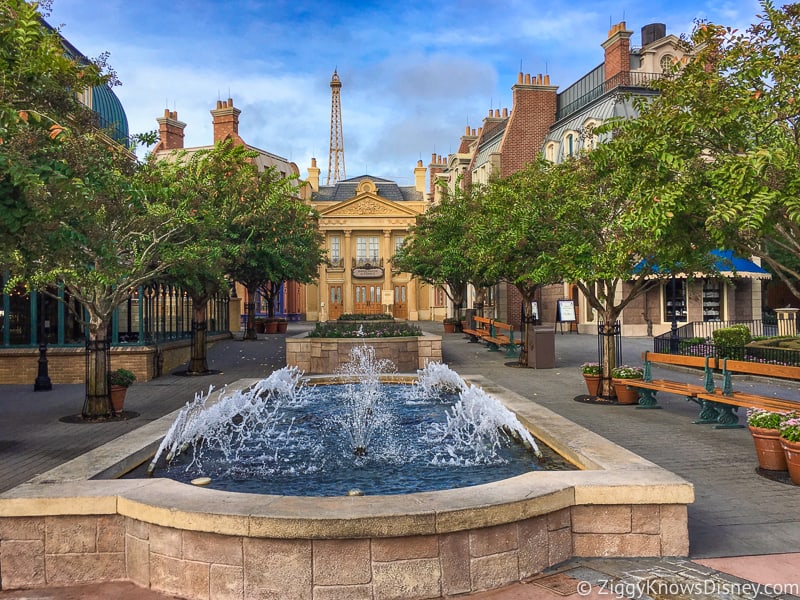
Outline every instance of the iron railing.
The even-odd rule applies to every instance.
[[[777,347],[769,347],[758,345],[737,346],[716,344],[713,339],[713,332],[718,329],[738,325],[746,325],[754,338],[778,336],[778,326],[773,322],[761,320],[741,320],[733,321],[693,322],[677,328],[675,332],[669,332],[654,337],[654,352],[695,356],[707,356],[720,359],[726,358],[774,364],[793,365],[800,365],[800,351]]]
[[[624,71],[606,80],[581,96],[557,110],[556,117],[556,122],[576,112],[597,98],[618,88],[651,88],[652,82],[665,77],[663,73],[656,73],[634,72]]]

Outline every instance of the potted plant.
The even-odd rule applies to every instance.
[[[264,319],[265,329],[265,333],[270,334],[277,333],[277,329],[278,325],[277,320],[273,317],[268,317]]]
[[[637,389],[627,387],[625,380],[642,379],[643,375],[643,368],[638,366],[621,365],[612,369],[612,383],[614,387],[618,404],[638,404],[639,396]]]
[[[288,326],[288,322],[286,318],[276,318],[275,320],[277,329],[276,330],[277,333],[286,333]]]
[[[768,411],[761,409],[747,409],[747,424],[754,441],[759,467],[763,469],[775,471],[787,471],[787,465],[784,451],[780,439],[780,426],[790,416],[786,413]]]
[[[459,323],[459,319],[451,317],[448,317],[443,320],[444,332],[447,333],[454,333],[456,329],[456,325]]]
[[[601,379],[601,373],[602,373],[600,364],[596,362],[589,362],[581,364],[582,373],[590,396],[598,396],[600,391]]]
[[[135,374],[129,370],[122,368],[110,371],[108,378],[112,408],[115,415],[122,414],[127,389],[136,379]]]
[[[255,329],[256,333],[265,333],[265,322],[263,318],[256,318],[254,321]]]
[[[783,421],[780,426],[780,437],[790,478],[794,484],[800,485],[800,416],[795,413]]]

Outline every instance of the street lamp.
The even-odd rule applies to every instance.
[[[677,331],[678,327],[677,322],[677,282],[674,272],[671,276],[671,298],[672,314],[670,340],[670,354],[678,354],[679,346],[679,340]]]
[[[39,349],[38,370],[37,377],[34,384],[34,391],[52,391],[52,384],[48,372],[47,345],[47,323],[45,311],[45,295],[43,292],[40,296],[39,333]]]

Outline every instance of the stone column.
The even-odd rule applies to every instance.
[[[318,301],[319,312],[318,313],[318,321],[326,321],[329,310],[329,293],[327,279],[327,263],[322,263],[319,268]],[[328,249],[328,245],[327,234],[323,242],[325,249]]]
[[[344,250],[343,254],[344,266],[344,283],[342,293],[344,306],[343,309],[344,313],[351,314],[354,312],[353,303],[352,265],[353,259],[351,238],[352,230],[344,230]]]
[[[384,239],[383,258],[384,276],[383,290],[393,290],[392,279],[392,274],[390,260],[392,255],[391,238],[392,230],[383,229]]]

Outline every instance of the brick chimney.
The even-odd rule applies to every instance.
[[[187,124],[179,121],[178,120],[177,112],[164,109],[164,116],[156,119],[159,125],[159,141],[153,151],[182,149],[184,146],[184,130]]]
[[[550,78],[548,74],[533,76],[519,72],[516,85],[512,87],[513,105],[499,150],[500,156],[500,177],[506,177],[522,169],[540,153],[545,138],[555,121],[557,106],[557,86],[550,85]]]
[[[235,144],[245,144],[238,133],[240,109],[234,107],[233,101],[230,97],[228,100],[217,100],[216,109],[210,111],[213,118],[214,143],[231,138]]]
[[[608,82],[613,80],[611,87],[628,84],[628,75],[620,75],[620,73],[628,74],[630,71],[630,39],[634,31],[627,30],[625,20],[611,27],[608,34],[608,38],[602,45],[605,51],[605,57],[604,61],[605,69],[605,80]]]
[[[441,155],[437,155],[436,153],[432,153],[431,157],[431,161],[428,168],[429,174],[429,186],[428,199],[432,202],[435,198],[436,184],[438,175],[445,171],[447,164],[447,160],[442,158]]]

